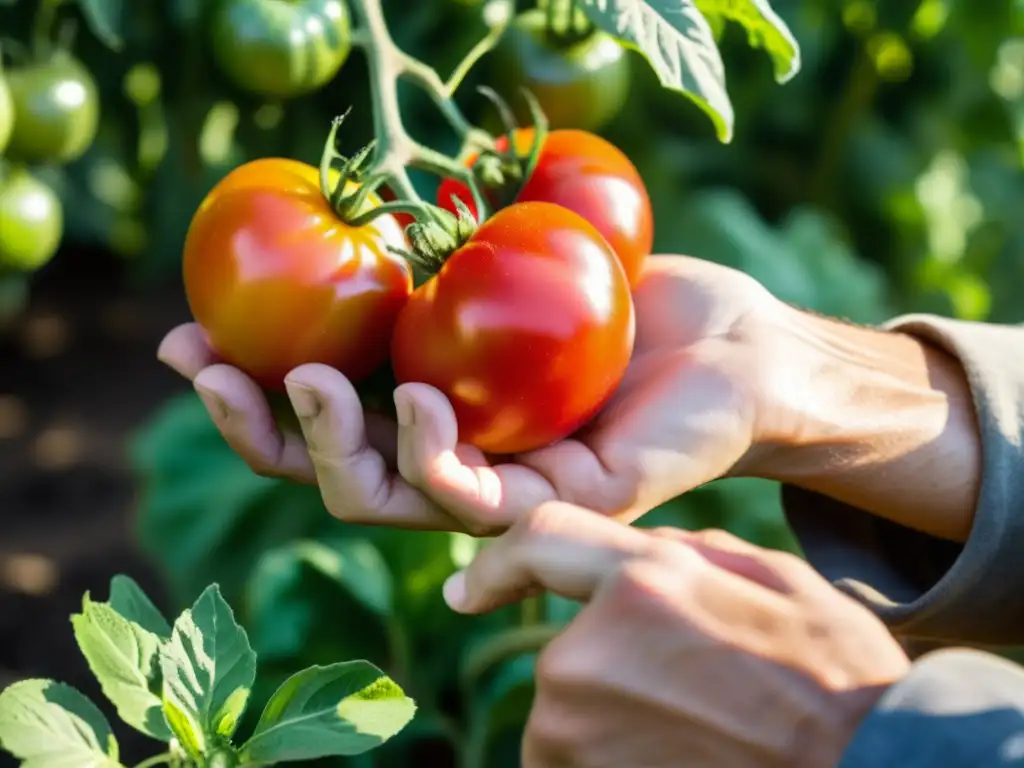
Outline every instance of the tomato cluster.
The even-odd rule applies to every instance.
[[[513,202],[497,210],[447,252],[428,280],[413,290],[411,267],[399,254],[415,250],[394,215],[384,213],[357,227],[345,222],[321,191],[317,170],[301,162],[274,158],[252,161],[232,171],[209,194],[194,216],[185,243],[184,280],[191,311],[221,358],[243,369],[267,390],[281,390],[286,373],[305,362],[325,362],[358,382],[389,362],[396,381],[428,383],[445,393],[457,415],[461,439],[491,454],[519,453],[542,447],[574,433],[608,402],[624,375],[632,353],[636,322],[630,289],[651,249],[652,219],[646,188],[630,161],[610,143],[581,130],[548,133],[532,173]],[[469,190],[449,179],[442,182],[438,197],[456,211],[451,195],[470,202]],[[516,152],[529,150],[532,132],[516,135]],[[382,204],[377,194],[368,196],[365,211]]]

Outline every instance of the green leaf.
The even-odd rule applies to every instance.
[[[117,743],[108,723],[98,708],[80,692],[65,684],[43,679],[29,679],[12,684],[0,694],[0,745],[22,761],[22,768],[120,768]]]
[[[767,0],[695,0],[700,11],[709,16],[714,15],[739,23],[747,30],[749,44],[753,47],[762,48],[771,56],[776,82],[781,83],[789,82],[799,71],[801,64],[800,48],[792,32],[786,24],[775,12]]]
[[[646,58],[664,87],[685,94],[711,117],[720,141],[727,143],[733,138],[734,111],[726,89],[725,68],[710,25],[692,0],[582,0],[582,7],[592,22],[627,46],[636,50]]]
[[[87,593],[83,601],[83,613],[72,615],[71,620],[77,642],[90,667],[100,684],[104,694],[115,706],[122,720],[137,730],[159,740],[168,741],[172,734],[163,715],[161,698],[157,694],[160,688],[159,650],[160,637],[127,619],[108,604],[91,602]]]
[[[501,735],[510,732],[522,731],[532,705],[535,692],[535,673],[536,653],[527,653],[508,660],[499,665],[472,697],[469,730],[466,748],[472,765],[492,765],[493,742]]]
[[[165,618],[137,583],[129,577],[119,574],[112,578],[108,603],[115,611],[126,619],[139,625],[151,633],[162,639],[168,639],[172,629]]]
[[[305,663],[328,663],[338,658],[340,653],[365,657],[382,647],[387,638],[377,628],[383,628],[392,608],[392,576],[378,549],[367,539],[333,539],[326,540],[300,540],[266,552],[257,562],[247,587],[245,602],[253,645],[262,660],[292,658],[301,654]],[[360,631],[346,634],[359,644],[339,649],[338,623],[332,615],[343,612]],[[323,639],[329,643],[330,651],[318,659],[314,649]]]
[[[137,528],[145,550],[163,568],[176,601],[189,602],[209,584],[217,581],[229,602],[238,605],[246,581],[263,552],[298,538],[306,538],[337,524],[325,510],[318,488],[259,477],[226,444],[197,396],[191,393],[170,400],[137,438],[133,447],[133,464],[143,487]]]
[[[375,666],[365,661],[353,661],[306,669],[289,678],[271,697],[251,738],[240,750],[241,762],[263,765],[287,761],[309,760],[330,756],[348,756],[361,754],[382,744],[403,729],[415,715],[416,706],[400,687]]]
[[[380,616],[386,616],[391,612],[392,590],[391,575],[379,551],[371,542],[360,539],[347,539],[328,542],[312,540],[303,540],[294,542],[267,554],[263,568],[270,571],[296,564],[307,567],[322,575],[353,596],[365,607]]]
[[[92,32],[108,47],[119,52],[124,45],[121,33],[125,0],[79,0],[83,13]]]
[[[164,711],[171,728],[189,755],[197,759],[207,748],[232,736],[244,711],[255,678],[256,658],[244,630],[235,620],[232,610],[223,598],[217,585],[211,585],[201,594],[191,609],[184,611],[175,623],[170,641],[162,647],[160,662],[164,681],[163,690]]]
[[[743,194],[732,189],[707,189],[691,197],[684,206],[677,206],[671,217],[662,217],[678,252],[699,254],[702,258],[736,268],[754,277],[780,299],[803,308],[864,323],[873,323],[890,316],[883,273],[878,266],[858,256],[844,240],[841,231],[830,217],[814,208],[802,207],[793,209],[779,227],[770,226]]]

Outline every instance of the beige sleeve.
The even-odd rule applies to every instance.
[[[1008,644],[1024,642],[1024,327],[963,322],[922,315],[909,315],[891,321],[885,328],[911,334],[947,350],[962,362],[973,395],[983,441],[983,474],[974,524],[967,543],[962,546],[920,534],[825,497],[790,486],[782,487],[783,506],[810,562],[841,589],[870,606],[898,635],[949,641]]]

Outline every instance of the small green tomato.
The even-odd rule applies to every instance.
[[[351,50],[350,15],[344,0],[220,0],[212,19],[212,49],[215,60],[227,77],[240,87],[252,93],[275,98],[292,98],[318,90],[332,80],[346,60]]]
[[[0,179],[0,272],[8,270],[26,272],[35,271],[49,262],[55,254],[61,241],[63,230],[63,214],[61,202],[56,193],[47,185],[24,170],[16,167]]]
[[[96,136],[99,122],[99,97],[95,80],[83,64],[66,52],[58,52],[43,60],[8,69],[7,76],[14,107],[14,126],[6,154],[12,159],[29,163],[67,163],[79,158],[92,144]]]

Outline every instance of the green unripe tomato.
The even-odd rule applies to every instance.
[[[57,251],[63,232],[63,213],[60,199],[50,187],[23,169],[14,169],[0,180],[0,271],[12,270],[28,272],[37,270],[50,261]]]
[[[3,70],[0,70],[0,155],[3,155],[12,133],[14,124],[14,109],[13,98],[8,85],[4,76]]]
[[[12,159],[30,163],[67,163],[79,158],[92,144],[96,136],[99,120],[99,98],[96,83],[88,69],[68,53],[60,51],[47,59],[8,69],[7,75],[14,106],[14,127],[6,154]]]
[[[212,18],[212,47],[215,60],[228,78],[245,90],[268,97],[291,98],[312,92],[332,81],[351,51],[350,15],[344,0],[220,0]]]
[[[516,16],[494,53],[494,78],[503,97],[515,105],[517,114],[525,116],[529,113],[521,105],[522,97],[518,90],[524,86],[536,97],[552,129],[573,128],[597,131],[620,112],[627,98],[630,79],[630,67],[626,52],[616,40],[606,33],[596,30],[582,40],[567,46],[558,43],[547,31],[545,11],[533,9]]]

